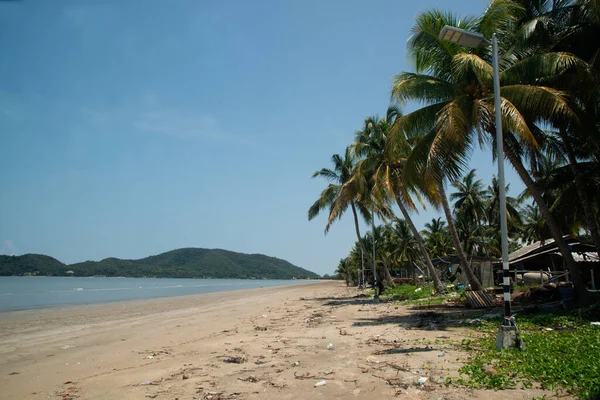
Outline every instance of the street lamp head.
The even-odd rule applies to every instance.
[[[485,38],[483,34],[468,31],[458,28],[451,26],[448,25],[444,26],[439,35],[439,39],[442,40],[452,42],[464,46],[473,48],[477,48],[481,46],[489,45],[489,41]]]

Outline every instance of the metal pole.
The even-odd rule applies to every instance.
[[[362,246],[361,247],[361,267],[359,267],[358,274],[358,283],[359,289],[362,289],[364,286],[364,253],[362,249],[363,247],[364,249],[364,245]],[[362,237],[360,240],[362,241]]]
[[[373,288],[375,292],[375,298],[378,298],[377,287],[376,261],[375,238],[375,226],[374,222],[375,214],[375,210],[373,206],[372,211],[372,222],[371,220],[372,228],[372,240],[373,262]]]
[[[504,297],[505,313],[505,321],[510,325],[511,317],[510,282],[509,277],[508,247],[507,230],[506,201],[505,187],[504,164],[503,138],[501,112],[500,79],[499,80],[498,48],[497,37],[494,33],[492,39],[494,91],[495,115],[496,135],[496,144],[498,168],[499,192],[500,221],[503,270]]]

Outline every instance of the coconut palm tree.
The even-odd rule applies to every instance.
[[[467,161],[474,146],[494,144],[495,131],[492,71],[489,48],[467,49],[455,44],[438,40],[442,26],[449,25],[482,33],[487,36],[500,29],[517,28],[513,18],[499,18],[500,2],[493,2],[481,19],[467,17],[459,20],[454,15],[433,10],[418,15],[409,44],[409,54],[415,61],[416,73],[402,72],[395,77],[392,93],[397,102],[418,101],[424,106],[398,120],[398,131],[416,134],[428,132],[414,149],[407,174],[413,176],[423,175],[423,171],[453,180],[458,178]],[[578,116],[570,103],[566,92],[543,84],[574,69],[584,76],[588,70],[586,62],[571,54],[556,52],[536,53],[533,48],[526,52],[523,47],[501,42],[500,72],[501,90],[501,109],[505,134],[504,150],[507,157],[525,184],[531,191],[574,278],[580,299],[587,297],[585,285],[559,227],[535,182],[523,164],[524,155],[535,151],[539,146],[532,131],[535,122],[551,123],[555,121],[576,120]]]
[[[471,169],[469,173],[462,178],[462,180],[453,182],[452,186],[457,190],[450,194],[450,200],[454,202],[453,206],[456,214],[463,216],[469,221],[481,225],[481,221],[485,219],[485,211],[486,205],[485,192],[482,181],[476,178],[476,169]]]
[[[485,192],[487,197],[487,208],[486,210],[487,218],[491,226],[495,226],[498,230],[500,226],[499,203],[499,183],[495,174],[492,178],[492,184],[488,186]],[[506,195],[506,202],[507,226],[508,235],[514,237],[518,236],[519,229],[522,224],[522,219],[519,199]],[[511,184],[507,184],[505,188],[505,193],[508,193]]]
[[[435,257],[447,256],[448,254],[452,253],[453,249],[450,243],[451,241],[447,226],[445,221],[444,221],[440,217],[431,219],[431,222],[425,223],[425,229],[421,232],[425,240],[430,256]]]
[[[410,267],[410,272],[414,279],[414,261],[419,260],[420,258],[420,247],[411,230],[408,223],[402,219],[396,219],[394,224],[392,225],[393,235],[395,239],[396,248],[395,253],[396,258],[400,264],[408,263]]]
[[[356,155],[361,158],[356,167],[352,184],[357,184],[362,187],[370,187],[371,198],[378,198],[381,203],[388,199],[393,199],[400,210],[404,219],[408,224],[422,252],[421,256],[432,280],[436,291],[442,292],[446,290],[438,276],[428,254],[425,244],[416,227],[410,217],[410,211],[416,210],[413,195],[420,202],[420,195],[415,186],[404,185],[403,172],[404,163],[410,153],[411,148],[407,142],[397,144],[394,149],[393,156],[386,144],[392,128],[397,118],[401,117],[401,113],[398,107],[390,107],[385,118],[373,117],[366,118],[363,130],[356,133],[354,142],[351,146],[354,150]]]
[[[325,235],[328,232],[333,222],[342,217],[346,210],[350,207],[354,220],[354,225],[357,238],[363,254],[368,254],[360,232],[358,217],[359,212],[366,223],[370,222],[371,215],[363,202],[357,200],[359,194],[357,191],[359,187],[350,183],[351,178],[355,167],[355,160],[349,147],[347,148],[343,157],[337,154],[332,155],[333,169],[324,168],[314,173],[312,178],[321,177],[326,179],[331,183],[321,193],[319,197],[309,209],[308,214],[309,221],[316,217],[323,209],[329,209],[329,213],[327,223],[325,227]],[[362,267],[364,277],[364,263]],[[344,194],[342,195],[342,188],[344,188]]]
[[[549,238],[550,235],[544,220],[536,206],[531,204],[528,204],[524,207],[522,231],[522,238],[525,243],[528,244],[539,241],[543,244],[545,240]]]
[[[351,286],[354,285],[358,277],[357,270],[352,264],[350,259],[351,258],[348,257],[340,259],[335,273],[342,277],[346,283],[347,286]]]
[[[480,238],[483,252],[487,256],[489,256],[482,223],[486,221],[486,193],[483,187],[483,182],[480,180],[475,180],[476,176],[476,169],[471,169],[469,173],[462,178],[462,180],[453,182],[452,186],[457,190],[450,194],[450,200],[454,201],[454,209],[458,219],[461,223],[465,234],[471,231],[471,225],[475,224]]]

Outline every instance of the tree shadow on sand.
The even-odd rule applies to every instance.
[[[467,326],[476,318],[490,312],[497,312],[497,310],[475,310],[460,308],[449,308],[446,306],[434,306],[426,310],[416,307],[407,315],[400,316],[388,315],[376,317],[359,318],[352,324],[355,326],[372,326],[399,325],[403,328],[407,329],[424,330],[439,330],[443,331],[449,328]]]

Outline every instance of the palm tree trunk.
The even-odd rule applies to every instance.
[[[432,263],[427,251],[425,244],[420,234],[416,228],[406,209],[403,204],[400,200],[396,194],[395,198],[398,206],[403,216],[412,232],[414,237],[418,244],[422,254],[421,255],[431,278],[433,281],[435,290],[440,293],[445,293],[446,289],[436,272],[435,268]]]
[[[583,177],[571,145],[564,131],[561,128],[560,135],[566,150],[570,165],[573,172],[578,195],[582,204],[588,228],[592,237],[597,253],[600,258],[600,235],[589,199],[584,189]]]
[[[384,272],[386,281],[388,281],[388,285],[394,284],[393,283],[393,279],[390,272],[387,264],[384,258],[382,256],[382,260],[384,268]]]
[[[438,189],[440,196],[440,201],[442,204],[447,221],[449,230],[453,241],[453,244],[458,254],[460,265],[466,275],[472,290],[477,291],[483,289],[481,284],[470,267],[467,262],[467,256],[460,242],[458,234],[447,199],[444,187],[443,182],[438,183]]]
[[[550,231],[571,274],[580,305],[586,305],[589,301],[590,297],[588,293],[579,267],[573,258],[570,250],[554,217],[542,196],[542,192],[523,165],[520,158],[509,149],[505,148],[505,154],[532,195]]]
[[[354,201],[351,201],[351,208],[353,213],[355,229],[359,244],[361,248],[362,256],[361,255],[362,263],[362,283],[361,280],[361,274],[359,274],[359,286],[364,285],[364,254],[368,254],[365,247],[362,236],[361,236],[359,227],[358,218]]]

